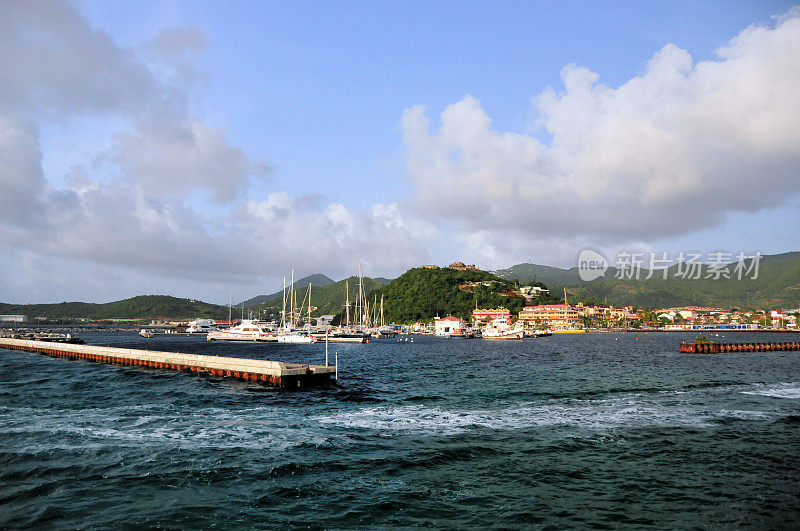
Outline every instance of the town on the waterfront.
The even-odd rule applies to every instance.
[[[290,342],[310,342],[321,340],[363,342],[404,333],[429,334],[454,338],[521,339],[556,334],[620,331],[797,331],[800,308],[751,309],[690,305],[650,308],[625,305],[598,304],[569,295],[566,285],[555,295],[546,284],[505,279],[458,261],[444,267],[426,265],[411,270],[394,280],[371,284],[361,276],[334,282],[312,290],[312,284],[300,281],[296,290],[293,276],[278,294],[253,298],[251,303],[223,308],[193,300],[141,298],[140,303],[150,309],[143,312],[131,300],[118,305],[116,317],[94,318],[88,313],[60,316],[52,311],[68,312],[64,305],[56,305],[57,310],[42,306],[33,307],[35,311],[50,312],[50,317],[19,314],[0,315],[0,327],[61,325],[140,328],[150,333],[207,334],[209,339]],[[227,311],[226,317],[184,316],[189,311],[216,314]],[[315,304],[314,293],[325,302]],[[397,310],[402,306],[409,310],[404,313]]]

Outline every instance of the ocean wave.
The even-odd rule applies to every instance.
[[[600,432],[628,428],[655,427],[710,427],[721,419],[758,420],[769,418],[768,414],[757,411],[721,410],[709,411],[688,403],[665,404],[657,400],[647,399],[637,394],[609,399],[552,401],[541,404],[525,403],[493,409],[447,409],[422,405],[406,405],[395,407],[371,407],[335,415],[316,417],[316,421],[324,425],[355,429],[366,429],[384,432],[400,432],[405,431],[447,435],[456,434],[473,429],[511,430],[541,427],[561,427]]]
[[[784,383],[768,385],[764,384],[756,384],[752,390],[741,391],[742,394],[755,395],[787,399],[796,399],[800,398],[800,383],[796,382],[787,382],[789,383]]]
[[[9,436],[34,436],[37,442],[30,448],[40,452],[44,446],[53,449],[97,448],[113,443],[119,445],[164,444],[192,448],[262,448],[267,446],[279,450],[305,445],[325,445],[328,439],[323,433],[300,429],[296,422],[283,419],[279,413],[269,408],[247,408],[234,412],[218,408],[200,409],[192,412],[156,411],[152,408],[122,407],[121,408],[76,410],[40,409],[35,411],[35,415],[26,414],[30,408],[5,408],[0,414],[0,437],[5,439]]]

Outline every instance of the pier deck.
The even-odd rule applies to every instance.
[[[232,378],[263,383],[282,388],[299,388],[311,385],[327,384],[332,381],[336,372],[336,366],[310,365],[251,359],[120,348],[100,346],[68,344],[5,338],[0,338],[0,348],[40,353],[55,357],[86,360],[95,362],[148,367],[159,369],[189,371],[206,375]]]

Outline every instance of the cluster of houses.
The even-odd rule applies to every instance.
[[[516,317],[516,321],[522,323],[524,329],[546,328],[554,331],[563,330],[577,330],[587,328],[622,328],[634,326],[646,329],[683,330],[714,329],[780,329],[797,330],[799,310],[744,311],[707,307],[682,307],[643,312],[637,312],[630,306],[618,308],[608,305],[587,305],[579,304],[554,304],[525,306]],[[482,328],[495,319],[515,320],[510,310],[501,307],[489,309],[474,309],[469,322],[453,316],[435,318],[433,326],[428,325],[428,330],[438,335],[448,335],[468,327]],[[426,327],[420,323],[417,328],[422,332]]]
[[[731,310],[722,308],[690,306],[686,307],[670,308],[657,311],[658,325],[670,330],[712,328],[733,329],[758,329],[763,328],[796,330],[798,317],[800,309],[790,311],[782,310],[765,310],[751,311]]]
[[[639,315],[633,311],[633,307],[617,308],[605,305],[586,305],[579,303],[575,305],[565,304],[553,304],[525,306],[516,317],[516,321],[522,323],[524,329],[546,328],[554,331],[583,329],[586,324],[600,321],[609,325],[625,326],[635,320],[639,319]],[[467,327],[482,328],[495,319],[502,319],[510,322],[514,320],[509,309],[501,308],[484,309],[476,308],[472,313],[469,324],[458,317],[449,316],[442,318],[434,318],[434,333],[438,335],[447,335],[453,332]]]

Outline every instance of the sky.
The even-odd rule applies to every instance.
[[[595,249],[611,259],[620,252],[771,254],[800,250],[800,7],[777,1],[747,2],[362,2],[0,1],[0,302],[24,304],[69,301],[106,302],[143,294],[164,294],[227,304],[280,289],[283,276],[322,273],[336,280],[359,273],[391,278],[414,266],[462,261],[490,271],[523,262],[573,268],[581,249]]]

